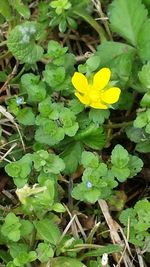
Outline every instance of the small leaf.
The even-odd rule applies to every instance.
[[[39,235],[41,240],[44,240],[49,242],[54,245],[56,245],[59,240],[60,236],[60,232],[59,229],[56,224],[53,223],[55,222],[48,220],[50,219],[43,219],[39,221],[35,221],[34,224],[37,231]]]
[[[90,109],[89,115],[89,119],[95,123],[97,123],[101,125],[104,123],[105,119],[108,119],[110,114],[110,111],[108,110],[104,110]]]
[[[18,13],[26,19],[29,19],[30,15],[30,8],[29,10],[28,6],[24,5],[22,1],[20,0],[11,0],[10,3],[14,9],[16,9]]]
[[[13,241],[16,242],[20,239],[20,229],[21,225],[19,221],[19,218],[13,213],[11,212],[6,216],[5,221],[1,228],[1,232],[3,235],[9,237],[7,238]]]
[[[144,86],[148,89],[150,89],[150,62],[147,63],[147,64],[143,66],[141,71],[138,73],[139,79]]]
[[[39,243],[37,249],[36,249],[38,256],[37,256],[39,261],[43,263],[44,262],[48,262],[49,258],[52,258],[54,254],[52,247],[48,244],[46,243]]]
[[[33,109],[29,107],[25,107],[25,108],[19,110],[19,112],[17,114],[17,119],[20,124],[27,125],[34,125],[35,121],[35,116],[32,110]]]
[[[129,161],[129,158],[128,151],[122,147],[122,146],[118,144],[119,145],[114,146],[116,147],[112,150],[111,159],[111,161],[114,166],[116,166],[116,168],[122,168],[126,167]]]

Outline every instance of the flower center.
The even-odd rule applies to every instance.
[[[97,102],[100,98],[100,92],[93,87],[94,86],[89,86],[89,97],[92,102]]]

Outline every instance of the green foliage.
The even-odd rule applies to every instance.
[[[143,166],[143,163],[141,159],[136,156],[133,156],[129,155],[127,150],[125,149],[120,145],[116,145],[112,152],[111,156],[112,170],[113,173],[117,179],[121,182],[125,181],[127,178],[131,178],[137,174],[139,172],[140,172]]]
[[[41,58],[43,54],[43,48],[35,42],[39,39],[39,32],[37,23],[33,22],[25,22],[20,25],[17,25],[10,33],[7,40],[7,44],[8,48],[13,55],[19,60],[23,63],[33,64],[34,63],[41,59]]]
[[[58,227],[54,224],[54,222],[47,219],[43,219],[39,221],[35,221],[34,224],[40,239],[41,240],[43,240],[49,242],[51,244],[56,245],[56,244],[59,240],[60,236],[60,232]]]
[[[51,1],[8,0],[1,1],[0,10],[1,35],[0,33],[1,63],[0,80],[2,84],[0,102],[0,165],[2,173],[2,196],[0,202],[0,246],[0,261],[2,265],[8,267],[45,266],[49,264],[56,267],[61,265],[72,266],[81,266],[94,267],[101,266],[101,258],[104,253],[110,254],[110,266],[113,253],[119,253],[123,250],[118,246],[105,244],[111,242],[106,223],[96,203],[100,199],[106,200],[114,218],[118,218],[120,213],[120,221],[125,228],[134,255],[134,247],[140,247],[142,255],[147,252],[145,259],[149,257],[150,247],[149,227],[150,223],[150,203],[146,199],[136,202],[136,196],[130,204],[130,208],[125,209],[132,193],[136,190],[137,198],[141,197],[138,190],[141,184],[136,176],[142,169],[147,157],[142,154],[140,159],[138,153],[150,153],[150,21],[148,17],[150,6],[148,0],[125,0],[101,1],[100,13],[108,11],[110,25],[106,19],[103,26],[96,18],[95,8],[91,0],[57,0]],[[75,89],[72,83],[72,77],[77,70],[86,76],[90,85],[95,75],[102,67],[110,69],[111,73],[110,81],[104,90],[110,87],[117,87],[121,88],[121,95],[117,103],[107,109],[95,109],[81,103],[75,94]],[[146,186],[143,174],[147,173],[147,169],[141,172],[142,187]],[[95,31],[99,34],[100,42],[95,40]],[[93,225],[95,218],[103,223]],[[67,227],[74,227],[74,236]],[[129,179],[133,178],[131,192]],[[80,223],[85,231],[81,231]],[[8,180],[5,185],[5,175]],[[96,47],[97,42],[101,44]],[[77,233],[81,238],[76,237]],[[103,89],[100,94],[104,93]]]
[[[110,20],[113,31],[117,33],[124,38],[130,43],[135,46],[137,46],[138,36],[145,21],[147,17],[147,11],[141,0],[136,0],[132,1],[128,0],[114,0],[110,7],[109,12]]]
[[[107,199],[111,192],[111,189],[117,186],[117,182],[114,179],[114,177],[111,172],[107,169],[107,165],[101,162],[99,162],[99,160],[97,156],[90,152],[83,152],[82,155],[81,162],[83,165],[85,169],[82,178],[82,183],[79,184],[75,186],[72,192],[72,196],[76,199],[79,199],[83,201],[87,201],[93,203],[95,203],[98,199],[102,198]]]
[[[108,199],[112,193],[112,189],[119,185],[115,179],[115,176],[119,182],[124,182],[128,178],[134,177],[137,173],[141,171],[143,164],[142,160],[136,156],[131,156],[133,155],[128,154],[127,150],[120,145],[116,145],[112,152],[111,157],[111,168],[110,170],[106,164],[99,160],[98,156],[90,152],[83,151],[81,159],[81,163],[85,169],[83,173],[82,179],[82,183],[76,185],[72,192],[72,196],[76,199],[83,201],[87,201],[92,203],[96,202],[100,198],[104,199]]]
[[[2,225],[1,229],[1,233],[9,239],[15,242],[19,240],[20,238],[20,229],[21,225],[19,221],[19,218],[14,215],[16,214],[12,213],[10,213],[6,216],[5,221],[6,222]]]
[[[24,94],[25,92],[28,96],[28,99],[27,99],[29,103],[34,102],[39,102],[45,99],[46,93],[46,86],[44,82],[40,80],[40,77],[35,75],[31,73],[26,74],[22,75],[21,80],[21,86]]]
[[[21,187],[25,185],[27,183],[28,179],[28,175],[30,174],[32,165],[32,161],[31,154],[26,154],[19,160],[15,162],[9,163],[11,164],[6,165],[5,169],[7,173],[9,176],[13,177],[14,183],[15,183],[17,187]]]
[[[146,246],[147,239],[150,238],[149,235],[150,215],[150,203],[148,200],[144,199],[137,202],[134,208],[130,208],[123,211],[122,212],[120,216],[120,220],[122,224],[123,223],[127,230],[128,225],[130,228],[130,237],[129,242],[130,242],[135,245],[141,247],[142,249],[145,244]]]

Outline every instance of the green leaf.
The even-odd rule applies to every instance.
[[[143,138],[145,134],[143,129],[141,128],[135,128],[132,126],[130,126],[125,129],[125,130],[128,138],[133,142],[137,143],[141,142],[141,141]]]
[[[43,167],[43,171],[46,173],[51,173],[58,174],[65,169],[65,165],[63,160],[54,154],[49,154],[49,158],[47,160],[47,164]]]
[[[105,119],[108,119],[110,114],[110,111],[108,110],[102,110],[94,109],[90,109],[89,115],[89,119],[95,123],[97,123],[101,125],[104,123]]]
[[[3,235],[9,237],[7,238],[13,241],[16,242],[20,239],[20,229],[21,225],[19,221],[19,218],[13,213],[11,212],[6,216],[5,221],[1,228],[1,232]]]
[[[23,187],[26,183],[28,179],[28,175],[30,174],[32,166],[32,163],[31,154],[26,154],[19,160],[15,162],[12,162],[6,165],[5,168],[6,173],[10,176],[14,178],[14,182],[17,186],[18,187]]]
[[[55,203],[52,208],[52,210],[57,211],[55,212],[61,213],[66,211],[65,207],[60,203]]]
[[[48,145],[52,146],[59,143],[62,139],[63,140],[65,135],[64,132],[63,128],[59,127],[58,126],[56,122],[50,120],[46,120],[45,124],[36,130],[35,136],[35,140],[39,142],[40,143],[44,144],[48,144]]]
[[[118,146],[117,144],[113,150],[112,149],[111,158],[111,162],[115,167],[121,169],[119,168],[123,168],[126,167],[129,161],[129,158],[128,151],[122,147],[122,146],[118,144]]]
[[[48,244],[46,243],[39,243],[37,248],[36,251],[38,256],[37,256],[39,261],[43,263],[44,262],[48,262],[49,258],[52,258],[54,254],[52,247]]]
[[[56,245],[60,238],[60,233],[59,229],[55,223],[54,225],[54,222],[49,220],[49,219],[44,218],[46,219],[43,219],[39,221],[35,221],[34,224],[37,231],[39,235],[42,240],[50,242],[50,244]]]
[[[80,160],[82,151],[82,147],[80,143],[78,142],[71,144],[67,146],[65,150],[60,154],[60,156],[63,160],[65,163],[65,168],[64,173],[67,174],[71,174],[76,171],[78,164]]]
[[[14,258],[16,258],[19,254],[19,253],[23,252],[21,251],[27,252],[29,248],[27,244],[16,242],[18,243],[14,243],[14,242],[10,244],[9,247],[10,255]]]
[[[144,62],[150,60],[150,20],[147,20],[144,24],[140,32],[139,31],[138,42],[138,48],[139,54],[141,58],[143,61]]]
[[[83,164],[84,168],[89,168],[87,167],[96,168],[99,166],[99,160],[98,155],[95,154],[91,152],[83,151],[81,159],[81,164]]]
[[[114,175],[117,179],[118,181],[123,182],[130,176],[130,169],[128,167],[124,167],[120,168],[116,166],[112,166],[112,169],[111,169]]]
[[[16,266],[20,266],[21,267],[28,263],[29,263],[36,260],[37,258],[36,252],[34,251],[30,251],[29,253],[25,252],[20,252],[20,254],[14,259],[14,263]]]
[[[67,52],[68,48],[69,47],[64,47],[64,48],[57,42],[53,40],[51,40],[50,42],[49,40],[48,46],[48,50],[46,56],[48,56],[54,58],[58,58],[65,54]]]
[[[38,30],[36,22],[25,22],[20,25],[17,25],[10,33],[7,40],[7,45],[10,52],[19,60],[23,63],[33,64],[37,62],[42,56],[44,51],[42,47],[35,43],[37,42],[35,42],[38,38]]]
[[[28,125],[34,125],[35,121],[35,116],[32,110],[33,109],[29,107],[25,107],[25,108],[19,110],[19,112],[17,114],[17,119],[19,123],[25,125],[25,126]]]
[[[20,0],[11,0],[10,3],[14,9],[16,9],[18,13],[26,19],[29,19],[30,17],[30,8],[29,10],[28,6],[24,5],[22,1]]]
[[[63,66],[57,67],[51,63],[47,64],[44,72],[43,73],[45,80],[48,84],[50,86],[53,88],[57,87],[59,85],[64,82],[65,76],[65,68]]]
[[[138,73],[139,79],[144,86],[148,89],[150,89],[150,62],[147,63],[147,64],[143,66],[141,71]]]
[[[93,55],[88,59],[87,59],[86,63],[88,67],[91,72],[95,71],[99,66],[101,61],[101,58],[97,55]]]
[[[21,78],[21,86],[23,90],[23,93],[27,93],[28,95],[28,102],[40,102],[45,99],[46,95],[46,86],[44,82],[42,81],[40,81],[40,77],[35,75],[31,73],[27,73],[29,74],[24,74]]]
[[[150,108],[150,91],[148,91],[148,92],[144,94],[143,98],[141,100],[140,104],[143,108],[144,107]]]
[[[82,130],[79,130],[74,139],[78,141],[82,141],[85,145],[94,149],[100,149],[104,147],[105,143],[105,135],[102,127],[97,127],[94,123],[92,124],[91,124],[86,128]]]
[[[62,112],[60,112],[59,117],[60,120],[62,124],[62,126],[64,130],[65,134],[71,137],[75,135],[79,127],[78,123],[76,122],[76,118],[73,112],[70,110],[66,108],[63,108]]]
[[[134,121],[134,124],[133,124],[135,128],[143,128],[145,125],[146,127],[146,125],[148,121],[147,115],[146,112],[142,112],[140,113],[139,113]]]
[[[123,54],[130,54],[135,53],[135,49],[132,47],[126,44],[119,42],[107,41],[98,46],[97,49],[98,49],[95,55],[99,56],[100,60],[100,65],[101,67],[105,67],[112,62],[119,56]]]
[[[114,0],[110,6],[109,12],[109,16],[112,30],[117,33],[124,38],[130,43],[135,46],[137,46],[138,36],[141,30],[143,24],[147,18],[147,11],[145,7],[142,3],[141,0],[133,0],[135,1],[127,0]]]
[[[20,221],[21,223],[20,231],[21,237],[26,238],[30,238],[30,236],[33,230],[33,224],[28,220],[23,220],[23,219]]]
[[[51,262],[51,266],[54,267],[58,267],[62,266],[67,267],[73,267],[71,266],[76,267],[86,267],[85,265],[78,260],[73,258],[65,257],[55,257],[57,258],[53,258]]]
[[[134,176],[142,170],[143,165],[143,161],[141,159],[136,156],[130,156],[130,160],[128,164],[128,166],[130,170],[130,177],[133,177]]]
[[[10,21],[12,18],[12,11],[10,6],[8,0],[3,0],[5,1],[1,1],[0,8],[0,12],[6,19],[6,20]]]
[[[137,149],[135,150],[141,153],[149,153],[150,151],[150,140],[145,140],[147,141],[142,141],[136,145],[135,149]]]

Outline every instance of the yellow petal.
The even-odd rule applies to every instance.
[[[119,98],[121,92],[120,88],[116,87],[113,87],[109,89],[102,93],[101,96],[102,101],[108,104],[112,104],[117,102]]]
[[[89,105],[93,108],[98,109],[108,109],[108,107],[104,104],[99,101],[100,102],[93,102]]]
[[[77,72],[75,72],[72,78],[72,82],[73,86],[77,89],[76,90],[82,93],[84,93],[86,90],[88,86],[88,82],[86,77],[81,73]]]
[[[95,74],[93,80],[93,85],[95,88],[96,89],[100,90],[104,88],[108,83],[110,79],[111,73],[110,69],[108,68],[103,68]]]
[[[76,92],[75,93],[76,97],[80,100],[81,103],[85,105],[89,105],[90,102],[89,97],[85,96],[86,95],[82,96],[80,93]]]

